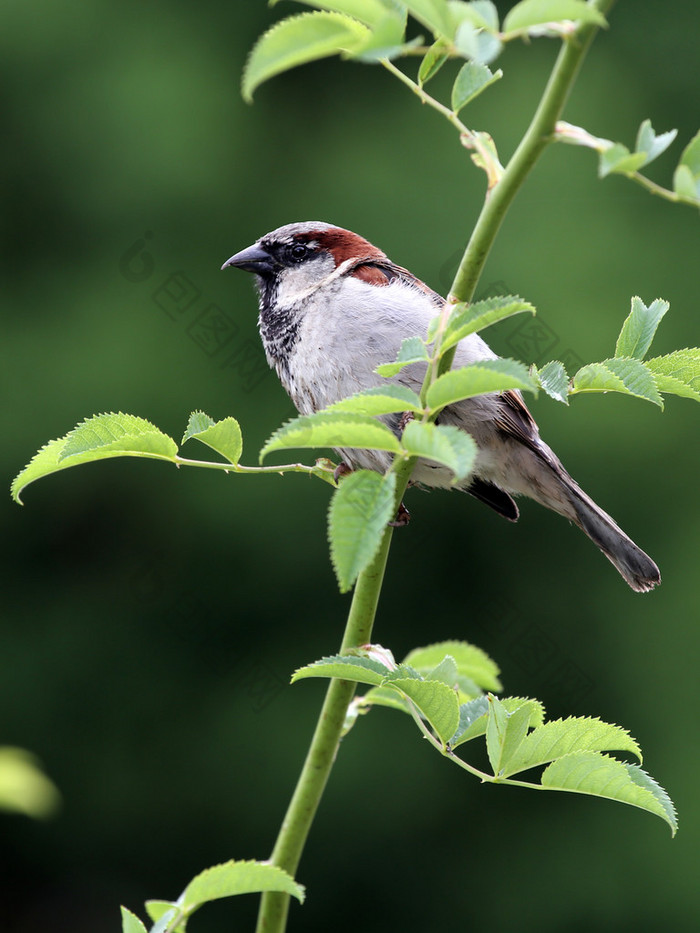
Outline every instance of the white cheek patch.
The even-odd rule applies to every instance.
[[[286,268],[279,278],[278,297],[278,303],[283,307],[293,306],[314,292],[336,276],[340,268],[336,269],[333,258],[325,253],[296,265]]]

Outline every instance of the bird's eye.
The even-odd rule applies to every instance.
[[[295,261],[299,261],[303,260],[306,256],[308,252],[308,248],[304,244],[298,243],[293,245],[290,249],[290,255]]]

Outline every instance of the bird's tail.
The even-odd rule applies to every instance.
[[[648,592],[661,582],[660,572],[655,562],[628,537],[609,515],[605,512],[567,475],[566,484],[569,504],[573,510],[572,519],[597,546],[616,568],[631,588],[637,592]]]

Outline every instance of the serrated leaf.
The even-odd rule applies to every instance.
[[[528,730],[531,716],[531,709],[526,705],[520,706],[511,711],[499,700],[490,693],[488,699],[489,704],[488,717],[486,728],[487,751],[494,775],[503,776],[510,759],[516,754]]]
[[[455,690],[440,681],[430,681],[397,676],[402,672],[398,671],[386,676],[384,685],[398,690],[410,699],[427,721],[441,741],[446,744],[455,731],[459,722],[459,704]]]
[[[568,405],[569,379],[565,369],[562,363],[558,361],[550,361],[541,368],[536,374],[539,384],[549,396]]]
[[[296,683],[298,680],[317,677],[336,678],[371,685],[380,685],[388,670],[381,662],[365,657],[336,655],[326,657],[296,670],[291,679],[291,683]]]
[[[438,40],[430,47],[421,62],[418,74],[418,82],[421,87],[437,74],[444,64],[449,58],[449,44],[444,40]]]
[[[487,730],[489,705],[488,697],[480,697],[460,705],[460,721],[457,729],[450,742],[453,748],[473,739],[485,735]],[[538,700],[515,697],[507,697],[500,700],[501,705],[507,712],[511,713],[522,707],[527,707],[529,711],[529,727],[533,728],[540,725],[544,722],[544,707]]]
[[[439,681],[444,683],[453,688],[456,686],[458,673],[455,659],[447,654],[440,662],[425,675],[425,680]]]
[[[373,687],[365,693],[361,699],[365,704],[380,706],[393,709],[410,715],[410,710],[407,702],[405,698],[395,690],[387,686],[380,686],[378,687]]]
[[[190,438],[204,431],[215,424],[214,419],[200,409],[191,413],[184,433],[181,442],[181,446]]]
[[[144,454],[173,460],[178,449],[174,440],[162,432],[147,420],[120,412],[102,414],[86,419],[70,432],[59,456],[59,461],[88,452],[98,453],[100,458],[104,455],[115,455]]]
[[[242,451],[242,436],[239,424],[234,417],[228,417],[218,422],[214,422],[210,417],[202,412],[194,412],[190,417],[187,428],[182,440],[183,445],[188,439],[195,438],[206,445],[233,464],[238,464]]]
[[[384,377],[390,377],[396,374],[407,365],[420,362],[427,362],[429,358],[425,345],[419,337],[413,337],[409,338],[405,338],[402,342],[395,362],[382,364],[375,368],[375,372]]]
[[[189,915],[202,904],[217,899],[241,894],[271,891],[281,892],[294,896],[303,904],[305,894],[303,886],[299,884],[284,870],[271,864],[252,860],[241,861],[232,860],[207,869],[196,876],[187,886],[178,900],[181,909]]]
[[[401,439],[402,445],[409,456],[417,456],[447,466],[454,474],[454,482],[458,482],[466,478],[472,468],[478,452],[476,444],[471,436],[452,425],[437,425],[425,422],[410,421],[404,430]]]
[[[407,386],[387,384],[377,387],[371,388],[344,399],[328,407],[323,411],[344,411],[374,416],[378,415],[408,411],[422,414],[423,408],[418,395]]]
[[[642,759],[641,749],[636,741],[621,727],[603,722],[599,719],[586,717],[571,717],[566,719],[553,720],[537,728],[525,737],[517,751],[508,761],[503,773],[507,776],[547,763],[573,752],[584,751],[627,751]]]
[[[133,913],[126,908],[122,906],[121,909],[122,933],[147,933],[146,927],[140,919]]]
[[[8,746],[0,748],[0,810],[22,813],[33,818],[46,818],[54,814],[60,805],[60,795],[56,787],[42,771],[35,756],[21,748]]]
[[[342,52],[351,53],[366,43],[371,33],[367,26],[352,17],[340,13],[321,11],[315,11],[292,16],[282,20],[261,36],[251,52],[244,69],[242,84],[242,93],[245,100],[251,103],[254,90],[265,81],[278,74],[305,63]]]
[[[358,470],[342,480],[331,501],[329,512],[329,536],[332,561],[341,592],[346,592],[351,588],[358,576],[370,563],[378,551],[388,523],[395,515],[396,474],[392,473],[383,475],[367,470]]]
[[[272,451],[293,448],[333,448],[340,447],[384,450],[398,453],[401,449],[398,439],[384,424],[372,417],[354,413],[342,412],[331,413],[320,412],[315,414],[302,416],[292,419],[276,431],[265,444],[260,454],[261,461]]]
[[[465,641],[447,640],[412,650],[404,659],[404,663],[411,666],[424,676],[447,655],[451,656],[456,664],[458,674],[467,676],[484,689],[499,692],[502,688],[499,678],[499,667],[482,649]]]
[[[526,30],[532,27],[552,22],[559,22],[567,20],[593,24],[604,27],[608,24],[602,14],[583,0],[522,0],[509,11],[503,23],[503,31],[507,33]]]
[[[646,365],[653,374],[659,391],[665,393],[693,399],[700,402],[700,348],[688,348],[673,352],[669,354],[646,361]]]
[[[87,419],[66,435],[44,445],[14,480],[10,492],[17,503],[22,504],[20,495],[25,487],[36,480],[76,465],[122,456],[132,456],[165,460],[175,463],[178,449],[174,440],[161,432],[153,425],[144,419],[121,413],[110,413]]]
[[[645,153],[630,153],[628,148],[620,143],[615,143],[600,152],[598,174],[601,179],[611,174],[630,174],[636,172],[645,162]]]
[[[501,358],[493,360],[483,360],[473,364],[446,372],[431,384],[427,392],[426,401],[431,410],[435,412],[453,403],[479,395],[515,389],[533,391],[537,391],[537,384],[523,364],[517,361]]]
[[[451,105],[453,113],[458,113],[465,106],[474,99],[490,85],[501,78],[503,74],[499,69],[494,75],[487,65],[473,61],[469,61],[462,66],[453,85],[451,99]]]
[[[614,391],[646,399],[663,408],[663,401],[657,388],[654,376],[647,365],[636,359],[623,359],[613,358],[602,362],[589,364],[581,368],[573,378],[573,392],[601,392]]]
[[[518,313],[528,312],[532,314],[536,313],[533,305],[516,296],[509,295],[490,298],[470,304],[456,304],[451,313],[446,327],[441,346],[443,351],[451,347],[470,334],[475,333]]]
[[[385,20],[389,11],[387,5],[380,0],[296,0],[319,9],[343,14],[356,19],[369,26],[377,26]],[[271,0],[270,5],[275,6],[280,0]]]
[[[670,146],[677,136],[677,130],[673,129],[657,136],[654,131],[650,120],[646,119],[641,123],[637,136],[635,150],[637,153],[641,152],[645,154],[645,161],[641,164],[646,165],[658,157]]]
[[[616,344],[615,356],[643,360],[651,344],[660,322],[669,308],[669,303],[661,299],[655,299],[648,308],[639,297],[633,296],[631,303],[631,311],[624,323]]]
[[[611,799],[643,809],[664,819],[675,833],[677,826],[674,807],[666,792],[648,775],[635,765],[624,763],[601,753],[583,751],[570,754],[556,760],[546,768],[542,775],[541,786],[555,790],[563,790]]]
[[[411,16],[432,32],[436,39],[442,37],[451,39],[452,29],[452,21],[446,0],[402,0],[402,5],[405,6]]]

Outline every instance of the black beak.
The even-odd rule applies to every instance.
[[[269,274],[273,272],[277,265],[276,261],[267,251],[257,244],[255,244],[234,255],[222,265],[222,271],[228,267],[235,267],[261,275]]]

